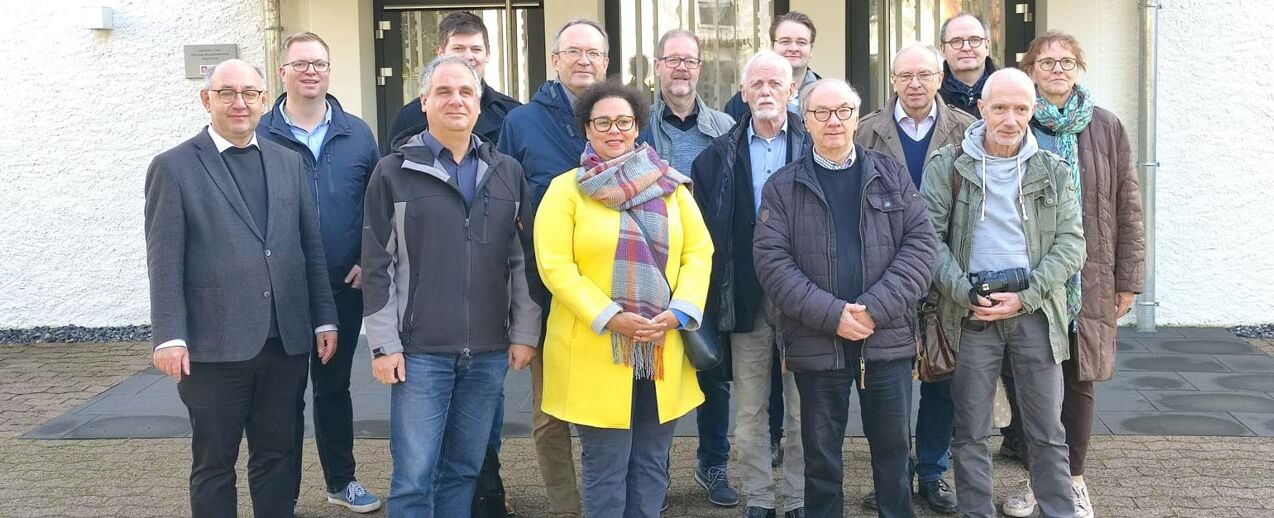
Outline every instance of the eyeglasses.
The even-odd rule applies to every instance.
[[[850,119],[855,111],[854,108],[846,107],[841,107],[836,109],[828,109],[806,110],[806,113],[813,113],[813,118],[819,122],[825,122],[829,120],[834,113],[838,120],[843,121]]]
[[[247,90],[239,91],[227,88],[207,91],[211,94],[215,94],[217,100],[224,104],[232,104],[236,97],[241,97],[245,104],[253,104],[262,98],[264,90]]]
[[[782,46],[790,46],[794,45],[800,47],[805,47],[811,45],[811,41],[801,38],[780,38],[775,41],[775,44]]]
[[[587,50],[583,50],[575,48],[569,48],[569,49],[553,52],[554,55],[561,56],[565,56],[571,60],[576,61],[580,60],[582,56],[587,56],[589,61],[592,62],[600,61],[606,58],[606,55],[603,51],[594,49]]]
[[[1070,71],[1075,69],[1078,64],[1077,58],[1064,58],[1060,60],[1049,58],[1044,58],[1036,61],[1036,65],[1043,71],[1053,71],[1059,63],[1063,71]]]
[[[658,60],[663,62],[667,67],[676,68],[684,64],[687,69],[696,69],[701,65],[703,61],[697,58],[687,58],[671,56],[658,58]]]
[[[943,42],[943,44],[955,49],[959,49],[964,48],[966,44],[971,48],[977,48],[982,46],[987,40],[981,37],[975,37],[961,38],[957,37]]]
[[[635,127],[636,121],[635,117],[629,116],[621,116],[614,119],[606,117],[600,117],[589,119],[589,123],[594,130],[598,132],[608,132],[613,126],[622,132],[631,130]]]
[[[330,68],[330,62],[324,61],[314,61],[298,60],[292,62],[286,63],[282,66],[291,66],[294,71],[299,72],[305,72],[312,66],[317,73],[322,73],[327,72]]]
[[[892,76],[894,81],[900,84],[909,84],[914,80],[919,80],[920,83],[924,84],[929,82],[935,78],[938,74],[934,72],[923,72],[919,73],[895,74]]]

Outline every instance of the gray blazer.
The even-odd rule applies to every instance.
[[[257,355],[267,340],[270,326],[270,304],[274,304],[281,341],[288,355],[306,354],[314,348],[315,327],[337,324],[337,316],[327,276],[317,211],[310,188],[306,185],[299,155],[267,139],[258,139],[264,163],[268,193],[268,229],[258,230],[207,129],[191,139],[155,157],[148,170],[145,185],[145,229],[154,345],[177,339],[186,340],[191,362],[227,362],[249,360]]]

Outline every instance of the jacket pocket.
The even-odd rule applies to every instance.
[[[904,210],[906,207],[900,194],[895,193],[887,194],[870,194],[866,197],[869,206],[873,209],[879,212],[890,213]]]

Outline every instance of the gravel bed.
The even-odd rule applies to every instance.
[[[1258,325],[1242,325],[1231,328],[1231,331],[1237,336],[1243,338],[1270,339],[1274,339],[1274,324],[1260,324]]]
[[[58,327],[40,327],[20,329],[0,329],[0,344],[57,343],[99,342],[126,342],[149,341],[151,337],[151,327],[147,325],[109,327],[84,327],[71,325]]]

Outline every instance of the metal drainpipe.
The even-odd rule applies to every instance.
[[[265,68],[264,73],[266,77],[267,87],[272,99],[282,94],[281,86],[277,71],[279,66],[282,27],[279,4],[279,0],[265,0],[263,4],[265,45]]]
[[[1143,219],[1146,251],[1144,288],[1137,301],[1137,331],[1144,333],[1156,332],[1156,309],[1158,305],[1155,294],[1155,256],[1156,246],[1155,233],[1156,207],[1155,184],[1158,168],[1156,144],[1157,106],[1157,86],[1158,16],[1161,5],[1157,0],[1145,0],[1139,5],[1141,9],[1140,38],[1140,98],[1138,114],[1138,147],[1140,159],[1138,166],[1143,205]]]

